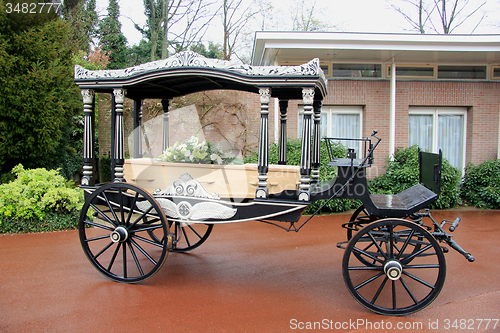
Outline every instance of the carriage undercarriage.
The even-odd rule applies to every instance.
[[[343,277],[349,291],[360,304],[377,313],[388,315],[406,315],[423,309],[437,297],[443,287],[446,275],[445,244],[459,252],[472,262],[474,258],[460,247],[443,228],[450,223],[450,233],[456,229],[460,220],[436,222],[425,208],[437,199],[440,189],[441,155],[420,152],[421,183],[397,195],[378,195],[369,193],[365,171],[373,162],[374,151],[380,141],[374,131],[372,138],[358,139],[365,148],[362,158],[356,158],[354,150],[350,150],[347,158],[340,159],[330,156],[330,166],[338,169],[336,179],[321,183],[318,178],[321,100],[326,94],[325,80],[318,62],[287,68],[235,68],[222,61],[214,65],[205,59],[187,52],[153,69],[146,66],[134,70],[104,73],[89,71],[75,75],[75,80],[82,89],[85,104],[84,177],[81,184],[87,196],[79,221],[80,242],[91,264],[102,274],[115,281],[133,283],[143,281],[157,272],[165,262],[168,252],[186,252],[196,249],[207,240],[215,224],[251,221],[255,220],[273,224],[288,231],[299,231],[316,213],[303,222],[299,220],[307,206],[318,200],[326,202],[340,198],[360,199],[363,203],[343,226],[346,230],[346,241],[337,245],[345,250],[342,265]],[[113,88],[116,106],[116,133],[123,135],[123,115],[121,111],[125,87],[133,98],[170,97],[197,90],[213,89],[214,81],[217,87],[259,92],[261,97],[261,118],[259,156],[252,198],[248,194],[228,196],[207,192],[199,177],[191,176],[187,167],[185,172],[168,182],[165,188],[150,190],[126,181],[124,174],[123,137],[118,134],[114,153],[114,182],[102,185],[93,184],[92,122],[93,112],[92,103],[93,89],[107,92]],[[270,189],[268,157],[268,112],[271,90],[280,99],[302,98],[304,105],[303,138],[313,138],[302,142],[301,161],[297,182],[290,187],[274,192]],[[205,83],[201,87],[188,85],[175,94],[167,87],[170,79],[180,85],[179,76],[187,80],[188,75]],[[286,109],[282,114],[282,146],[286,146]],[[325,138],[330,154],[332,142],[339,139]],[[153,84],[164,87],[152,94]],[[223,168],[217,170],[227,180],[228,176]],[[286,161],[286,156],[280,156],[280,161]],[[431,223],[425,224],[423,219],[429,219]]]

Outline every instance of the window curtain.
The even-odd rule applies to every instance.
[[[433,143],[433,115],[409,115],[409,146],[417,145],[420,149],[431,152]]]
[[[360,118],[359,114],[348,114],[332,113],[332,121],[330,126],[332,135],[332,137],[345,138],[360,138]],[[354,148],[357,153],[359,153],[360,149],[359,142],[347,140],[341,140],[340,143],[344,146],[348,148]]]
[[[464,121],[462,115],[438,115],[438,149],[441,149],[445,158],[449,161],[451,165],[460,169],[462,168],[463,148],[463,139]]]

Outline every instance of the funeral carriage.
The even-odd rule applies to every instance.
[[[341,198],[361,199],[362,204],[343,226],[347,231],[347,240],[337,245],[345,250],[342,265],[343,276],[348,289],[355,299],[370,310],[387,315],[404,315],[418,311],[432,302],[442,289],[446,276],[445,244],[458,251],[471,262],[475,259],[460,247],[443,228],[450,223],[449,232],[454,231],[460,220],[436,222],[425,208],[438,199],[441,181],[441,154],[419,152],[420,183],[396,195],[371,194],[368,189],[366,171],[373,163],[375,150],[380,141],[376,130],[367,138],[342,139],[350,148],[346,158],[335,157],[333,147],[339,138],[320,138],[321,104],[327,93],[327,82],[317,58],[300,66],[252,66],[205,58],[193,52],[182,52],[168,58],[125,69],[92,71],[75,66],[75,82],[81,89],[84,104],[83,173],[81,184],[86,198],[79,221],[79,234],[82,247],[91,264],[101,273],[113,280],[130,283],[139,282],[151,276],[161,268],[169,252],[186,252],[195,249],[207,240],[215,224],[255,221],[270,223],[289,231],[299,231],[316,213],[305,219],[300,219],[305,209],[312,203],[319,200],[326,202]],[[140,115],[141,104],[144,99],[163,99],[164,112],[159,121],[160,133],[156,134],[163,152],[170,147],[169,105],[173,98],[197,92],[210,90],[234,90],[254,93],[260,95],[260,123],[257,164],[201,164],[165,161],[144,157],[141,151],[144,129]],[[95,93],[111,93],[112,135],[112,183],[96,184],[94,143]],[[287,108],[289,100],[298,100],[303,104],[300,166],[287,165]],[[269,118],[271,97],[279,107],[279,161],[277,165],[269,165]],[[125,158],[124,97],[134,100],[132,144],[131,158]],[[336,177],[328,181],[319,181],[320,140],[326,141],[330,158],[329,166],[337,169]]]

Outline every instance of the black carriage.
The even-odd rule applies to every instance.
[[[369,194],[365,170],[372,165],[375,150],[380,141],[375,130],[370,138],[352,139],[358,149],[350,149],[347,158],[335,158],[331,145],[339,139],[325,138],[330,156],[330,166],[338,168],[336,178],[326,182],[319,181],[321,104],[326,95],[326,80],[317,59],[299,66],[251,66],[205,58],[193,52],[181,52],[173,57],[121,70],[90,71],[79,66],[75,67],[75,82],[81,88],[84,105],[84,163],[81,187],[85,190],[86,196],[79,223],[80,240],[85,254],[98,271],[113,280],[132,283],[141,281],[153,275],[163,264],[169,252],[186,252],[194,249],[207,240],[215,224],[256,220],[274,224],[286,230],[297,231],[314,216],[299,224],[302,213],[313,201],[343,198],[361,199],[362,204],[345,225],[348,240],[337,245],[345,250],[342,266],[345,283],[355,299],[370,310],[387,315],[405,315],[422,309],[437,297],[445,281],[446,267],[441,242],[461,252],[470,262],[475,259],[459,247],[443,228],[449,222],[451,232],[458,226],[459,220],[436,222],[425,208],[437,199],[440,191],[441,171],[441,154],[420,152],[420,183],[396,195]],[[140,153],[141,130],[134,131],[134,147],[133,158],[125,160],[123,104],[125,96],[134,100],[134,128],[140,129],[140,106],[143,99],[163,99],[164,112],[162,116],[160,140],[163,151],[169,146],[169,100],[194,92],[225,89],[259,93],[260,99],[259,164],[230,166],[165,163],[143,158]],[[94,92],[112,93],[112,147],[113,183],[95,184],[94,128]],[[287,110],[288,100],[301,100],[303,107],[301,161],[298,167],[286,166]],[[271,97],[279,99],[280,126],[279,165],[269,165],[269,106]],[[424,217],[430,218],[431,226],[423,223]]]

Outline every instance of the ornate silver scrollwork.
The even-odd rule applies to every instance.
[[[209,194],[198,181],[193,179],[188,173],[184,173],[180,178],[175,180],[163,191],[159,190],[155,190],[152,195],[162,195],[183,196],[212,199],[217,200],[221,199],[217,193]]]
[[[197,221],[212,219],[224,220],[232,218],[238,210],[230,206],[215,202],[201,202],[193,204],[186,200],[181,199],[177,203],[176,199],[180,197],[184,197],[203,198],[215,200],[220,200],[219,195],[215,193],[209,194],[198,181],[194,180],[188,173],[184,173],[180,178],[173,181],[164,191],[156,190],[153,193],[166,216],[175,219]],[[145,212],[151,205],[147,200],[137,203],[138,208]],[[160,197],[162,196],[172,196],[174,200]]]
[[[109,78],[124,78],[136,75],[145,72],[171,68],[186,67],[217,68],[249,76],[321,76],[325,81],[324,73],[320,66],[319,59],[316,58],[305,64],[294,66],[254,66],[223,60],[206,58],[192,51],[184,51],[176,54],[168,58],[155,61],[128,68],[115,70],[95,70],[97,71],[88,70],[78,65],[75,66],[75,80]]]

